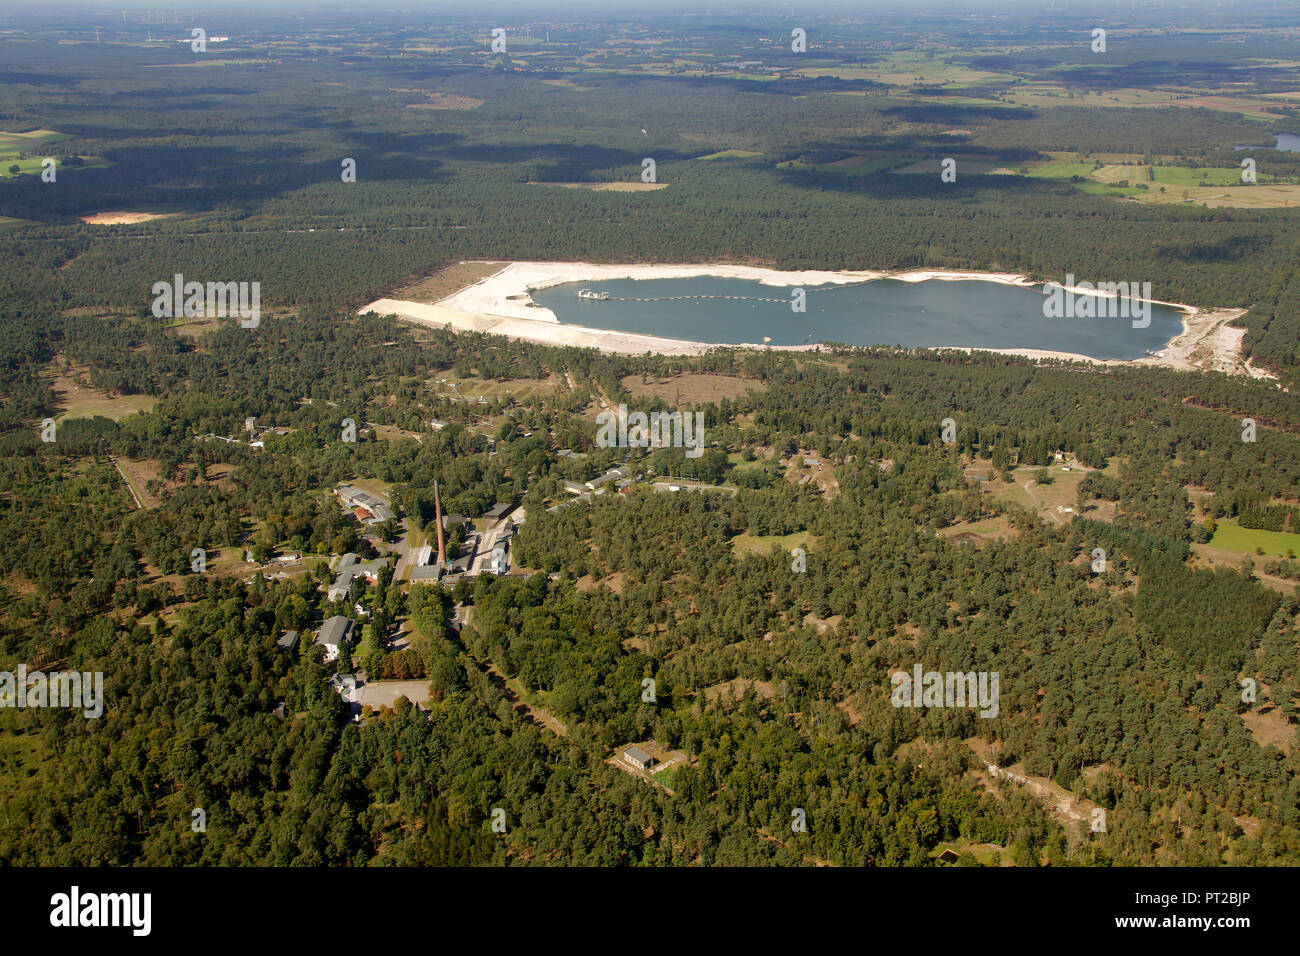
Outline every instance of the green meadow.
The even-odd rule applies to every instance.
[[[0,132],[0,176],[7,177],[26,174],[40,174],[44,157],[41,152],[47,145],[72,139],[72,135],[44,129],[40,129],[22,133]],[[57,164],[57,169],[74,168],[87,168],[110,165],[103,160],[89,159],[80,167],[68,167],[60,160]],[[19,168],[15,172],[10,169],[15,166]]]
[[[1209,543],[1211,546],[1233,551],[1255,553],[1257,548],[1262,548],[1266,556],[1286,555],[1288,549],[1300,554],[1300,534],[1270,531],[1244,528],[1233,522],[1221,520],[1217,523],[1216,532]]]

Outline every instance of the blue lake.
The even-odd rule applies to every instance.
[[[1277,144],[1273,146],[1236,146],[1236,150],[1271,149],[1289,152],[1300,152],[1300,135],[1285,133],[1272,133],[1277,139]]]
[[[1101,359],[1135,359],[1162,348],[1182,330],[1181,312],[1167,306],[1150,305],[1150,326],[1135,329],[1129,317],[1045,318],[1042,290],[975,280],[929,280],[911,283],[888,278],[856,286],[807,286],[806,312],[795,313],[790,306],[790,287],[765,285],[749,280],[703,276],[683,279],[617,280],[565,284],[532,293],[537,304],[553,311],[562,323],[713,344],[760,344],[768,336],[774,346],[829,342],[910,347],[968,347],[988,349],[1039,349],[1079,354]],[[742,296],[740,300],[691,298],[651,302],[578,299],[576,292],[583,288],[617,297],[638,299],[709,296]]]

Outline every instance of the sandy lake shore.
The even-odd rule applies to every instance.
[[[932,280],[980,280],[1027,288],[1039,284],[1018,274],[919,270],[903,272],[859,271],[784,271],[729,264],[617,265],[574,262],[508,262],[497,272],[433,304],[385,298],[361,308],[360,313],[392,314],[417,324],[495,334],[552,345],[590,347],[613,353],[636,354],[648,351],[673,355],[695,355],[720,347],[798,351],[818,349],[817,345],[777,346],[753,343],[726,346],[565,324],[551,310],[535,305],[531,292],[570,282],[597,282],[618,279],[653,279],[710,276],[755,280],[766,285],[789,287],[857,283],[886,277],[911,283]],[[1206,311],[1178,303],[1161,303],[1184,311],[1183,330],[1158,355],[1131,360],[1102,360],[1073,353],[1033,349],[989,349],[984,351],[1041,359],[1077,361],[1107,365],[1159,365],[1182,370],[1209,369],[1261,378],[1274,376],[1243,361],[1241,343],[1247,330],[1229,325],[1246,310],[1236,309]]]

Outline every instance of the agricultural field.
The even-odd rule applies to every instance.
[[[12,132],[0,131],[0,159],[39,149],[42,145],[64,141],[74,138],[71,134],[62,133],[47,129],[35,129],[30,131],[20,132]]]
[[[1300,106],[1300,92],[1230,93],[1226,91],[1210,93],[1190,88],[1164,88],[1121,87],[1096,90],[1068,86],[1057,83],[1029,82],[1011,86],[1001,92],[1002,99],[1010,105],[1027,108],[1076,107],[1130,108],[1155,108],[1170,107],[1213,110],[1267,123],[1276,121],[1278,105]],[[1280,68],[1295,68],[1287,64],[1274,64]]]
[[[958,158],[956,166],[956,175],[1000,175],[1015,174],[1015,170],[1000,163]],[[898,174],[919,175],[938,175],[940,171],[940,162],[935,159],[925,159],[893,169],[891,171]]]
[[[158,64],[145,64],[143,68],[158,69],[181,68],[201,68],[227,66],[260,65],[263,61],[250,59],[203,59],[181,62]]]
[[[1300,184],[1274,185],[1259,184],[1250,186],[1236,186],[1214,191],[1214,195],[1202,198],[1194,195],[1189,200],[1195,204],[1209,208],[1229,207],[1234,208],[1287,208],[1300,205]]]
[[[549,182],[535,181],[528,185],[558,187],[572,189],[585,189],[600,192],[629,192],[654,191],[665,188],[670,184],[661,182],[645,182],[636,180],[623,182]]]
[[[1114,107],[1150,107],[1175,105],[1185,97],[1181,93],[1129,88],[1109,90],[1102,92],[1073,89],[1053,84],[1032,84],[1020,85],[1007,90],[1003,95],[1008,104],[1021,107],[1037,108],[1063,106]]]
[[[799,75],[811,77],[824,76],[850,80],[864,80],[899,87],[936,87],[946,89],[956,89],[979,85],[1017,82],[1013,74],[980,70],[922,52],[894,52],[871,63],[860,66],[819,66],[800,68]]]
[[[43,148],[52,144],[74,139],[73,135],[46,129],[37,129],[25,132],[0,132],[0,178],[9,178],[19,175],[33,174],[38,175],[42,172],[44,156],[41,152]],[[57,159],[56,168],[57,172],[82,168],[88,168],[111,165],[106,161],[97,157],[80,157],[81,161],[78,166],[70,166],[61,158]]]
[[[748,150],[736,149],[730,149],[713,153],[708,155],[697,157],[698,160],[709,161],[724,159],[746,159],[763,155],[760,152]]]
[[[1284,183],[1262,171],[1257,172],[1257,184],[1242,185],[1240,168],[1222,167],[1196,167],[1163,163],[1147,164],[1140,161],[1141,157],[1126,157],[1115,162],[1116,157],[1099,157],[1086,160],[1076,154],[1061,154],[1049,161],[1029,164],[1020,168],[1030,177],[1068,182],[1089,194],[1126,198],[1149,203],[1191,203],[1208,206],[1236,206],[1261,208],[1284,207],[1300,201],[1300,183]]]

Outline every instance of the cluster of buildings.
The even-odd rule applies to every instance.
[[[338,486],[335,490],[345,508],[352,510],[357,518],[364,524],[373,526],[382,523],[395,516],[388,502],[376,496],[351,485],[346,484]]]
[[[506,575],[510,565],[509,552],[510,544],[516,526],[509,516],[514,506],[510,503],[497,503],[483,515],[483,519],[487,529],[495,530],[495,536],[492,542],[492,550],[485,558],[480,569],[498,575]]]
[[[515,506],[509,502],[499,502],[485,512],[480,519],[482,530],[477,529],[474,522],[461,515],[448,515],[441,518],[442,529],[444,533],[457,526],[465,527],[467,533],[461,542],[460,555],[453,559],[443,556],[441,560],[433,545],[428,543],[417,552],[415,565],[412,569],[409,578],[412,582],[430,582],[453,583],[463,576],[486,572],[500,575],[507,573],[510,565],[509,554],[510,543],[517,526],[510,516]],[[446,548],[440,539],[439,548]]]
[[[255,417],[247,417],[244,421],[244,430],[250,434],[249,443],[251,447],[260,449],[264,447],[264,439],[267,435],[278,436],[288,435],[293,432],[293,428],[277,426],[257,426]]]
[[[411,569],[409,580],[413,583],[453,583],[469,571],[473,555],[472,551],[445,564],[438,563],[434,558],[432,547],[427,545],[418,553],[416,565]]]
[[[606,492],[611,483],[619,493],[624,492],[634,483],[634,473],[631,465],[622,465],[608,470],[597,477],[585,482],[567,480],[562,482],[563,489],[576,497],[547,510],[555,512],[580,503],[592,501],[595,496]]]
[[[515,507],[512,502],[499,502],[487,510],[479,520],[482,530],[476,529],[474,522],[461,515],[442,515],[440,498],[435,485],[437,545],[429,543],[417,551],[409,579],[413,582],[452,582],[462,576],[484,572],[506,574],[510,566],[510,543],[517,529],[511,515]],[[346,599],[358,578],[370,585],[377,583],[381,569],[387,565],[387,557],[363,563],[353,551],[340,556],[333,568],[334,578],[327,591],[328,601]],[[325,661],[336,661],[344,648],[352,648],[359,638],[358,625],[350,616],[334,615],[325,620],[312,642],[323,647]],[[387,502],[350,484],[343,484],[334,489],[344,506],[356,510],[358,519],[369,524],[376,524],[394,516]],[[360,677],[352,675],[336,675],[332,682],[335,690],[356,710],[359,702]],[[457,526],[468,532],[461,544],[461,556],[448,560],[446,533]],[[287,652],[295,651],[301,638],[297,631],[285,631],[277,641],[277,646]],[[365,613],[358,604],[357,613]]]
[[[334,569],[335,573],[334,580],[328,590],[327,596],[330,601],[339,600],[348,596],[354,579],[361,577],[369,584],[376,584],[379,572],[386,562],[383,558],[368,562],[360,562],[358,556],[350,551],[341,557]]]
[[[631,465],[621,465],[610,469],[598,476],[584,483],[565,482],[565,488],[573,493],[578,494],[585,492],[599,493],[611,483],[620,491],[630,486],[633,480],[633,470]],[[577,486],[576,490],[570,486]]]

